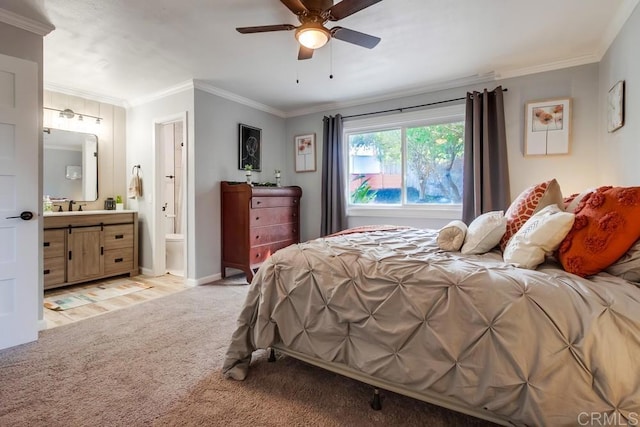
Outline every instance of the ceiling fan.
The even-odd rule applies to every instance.
[[[276,31],[286,31],[295,30],[295,36],[300,44],[298,60],[310,59],[313,55],[314,50],[324,46],[332,37],[347,42],[370,49],[374,47],[380,42],[380,38],[339,26],[328,29],[323,25],[328,21],[338,21],[377,3],[383,0],[343,0],[334,5],[332,0],[280,0],[289,10],[297,16],[301,24],[297,26],[289,24],[243,27],[235,28],[238,32],[245,34]]]

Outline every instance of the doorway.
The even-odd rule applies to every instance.
[[[155,178],[156,182],[154,200],[156,248],[154,260],[154,274],[159,275],[167,273],[185,278],[186,260],[186,202],[187,180],[186,176],[187,154],[187,124],[186,113],[155,121]]]

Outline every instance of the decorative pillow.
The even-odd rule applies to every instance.
[[[459,220],[454,220],[438,231],[437,242],[439,248],[445,251],[459,251],[463,244],[467,233],[467,225],[463,222]]]
[[[504,261],[521,268],[534,269],[544,261],[546,255],[551,253],[557,249],[562,241],[571,229],[574,222],[575,215],[565,211],[555,204],[544,208],[529,219],[508,242],[503,255]]]
[[[472,221],[468,228],[464,243],[461,250],[462,254],[482,254],[487,252],[494,248],[499,242],[505,231],[506,227],[506,219],[503,211],[493,211],[482,214]]]
[[[607,268],[626,253],[630,248],[640,237],[640,187],[609,187],[599,188],[586,196],[575,211],[576,217],[573,227],[561,244],[558,253],[558,258],[566,271],[583,277],[595,274]]]
[[[548,181],[530,187],[524,191],[512,202],[505,215],[507,222],[506,230],[500,242],[500,248],[504,251],[509,240],[522,226],[530,217],[543,208],[549,205],[557,204],[562,207],[563,200],[561,191],[559,185],[555,179]]]
[[[587,194],[589,194],[595,190],[593,189],[589,189],[580,193],[576,193],[564,198],[563,202],[564,208],[566,212],[574,213],[576,209]]]
[[[617,276],[629,281],[640,282],[640,239],[617,261],[606,269],[607,273]]]

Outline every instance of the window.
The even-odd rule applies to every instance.
[[[459,105],[416,112],[345,122],[344,140],[348,151],[348,195],[349,215],[357,209],[358,215],[375,210],[401,209],[406,210],[417,209],[422,211],[432,209],[460,212],[462,196],[464,141],[464,105]]]

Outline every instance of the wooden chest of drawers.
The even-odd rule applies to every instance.
[[[231,183],[223,181],[221,185],[222,235],[222,277],[226,277],[226,268],[235,268],[246,272],[248,282],[252,280],[254,273],[269,256],[279,249],[299,242],[300,211],[299,205],[302,192],[300,187],[253,187],[243,183]]]

